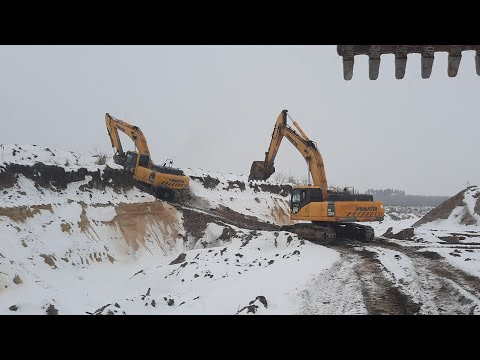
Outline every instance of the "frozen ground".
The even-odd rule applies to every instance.
[[[414,226],[427,210],[392,208],[382,223],[374,223],[377,237],[373,243],[365,244],[341,240],[328,247],[302,240],[295,235],[279,230],[278,225],[288,224],[288,188],[271,182],[247,183],[245,176],[215,173],[199,169],[185,169],[191,180],[191,193],[182,203],[173,205],[159,201],[122,181],[122,174],[111,161],[99,166],[98,158],[36,146],[3,145],[0,169],[0,314],[319,314],[480,314],[480,235],[478,211],[478,188],[469,188],[440,214],[430,214],[429,221],[415,226],[411,237],[401,240],[381,236],[390,228],[392,233]]]

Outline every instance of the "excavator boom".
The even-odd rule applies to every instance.
[[[148,157],[149,166],[151,166],[150,153],[146,139],[141,130],[136,126],[131,125],[124,121],[115,118],[108,113],[105,116],[106,127],[113,147],[115,148],[116,152],[114,156],[114,161],[120,165],[124,165],[126,155],[123,150],[118,131],[120,130],[133,140],[138,153],[142,155],[146,158]]]
[[[403,79],[405,72],[408,54],[421,54],[421,74],[422,78],[426,79],[430,77],[434,60],[434,56],[435,52],[448,52],[448,77],[454,77],[457,75],[463,51],[475,51],[476,74],[480,76],[480,45],[337,45],[337,52],[343,59],[343,71],[345,80],[351,80],[353,76],[354,57],[358,55],[367,55],[369,58],[369,76],[370,80],[376,80],[379,74],[380,58],[382,54],[395,54],[395,75],[396,79]]]
[[[249,177],[249,181],[254,180],[266,180],[275,172],[274,161],[279,148],[284,137],[286,137],[301,154],[304,158],[308,165],[309,169],[314,185],[321,188],[325,198],[327,197],[328,187],[325,173],[323,160],[321,155],[317,148],[316,144],[307,137],[297,122],[292,120],[299,133],[287,124],[287,117],[290,117],[287,110],[283,110],[278,117],[272,134],[272,138],[267,152],[265,152],[265,161],[254,161],[252,164]]]

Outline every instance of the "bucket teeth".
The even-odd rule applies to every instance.
[[[430,78],[433,67],[435,52],[448,52],[448,76],[453,77],[457,76],[462,56],[462,51],[475,51],[476,54],[475,59],[476,72],[480,77],[480,45],[337,45],[337,54],[343,57],[344,80],[351,80],[353,76],[354,57],[358,55],[367,55],[369,58],[369,78],[374,81],[378,78],[380,63],[380,58],[382,54],[395,54],[395,75],[396,79],[404,79],[407,59],[408,54],[421,54],[421,75],[424,80]]]
[[[421,64],[421,75],[423,79],[427,79],[430,77],[432,70],[434,59],[434,57],[432,56],[424,56],[422,53]]]
[[[380,62],[380,58],[370,58],[369,61],[369,79],[371,80],[375,80],[378,78]]]
[[[476,71],[477,75],[480,76],[480,52],[477,52],[475,57]]]
[[[369,61],[369,79],[372,80],[376,80],[378,77],[380,64],[381,46],[382,45],[371,45],[368,51]]]
[[[343,60],[343,69],[344,79],[347,80],[351,80],[353,76],[354,59],[355,53],[355,46],[353,45],[338,45],[337,48],[337,53],[342,56]]]
[[[347,80],[351,80],[353,76],[353,72],[354,60],[352,59],[346,60],[348,59],[344,59],[343,62],[343,67],[344,79]]]
[[[460,55],[453,55],[449,53],[448,58],[448,76],[450,77],[454,77],[457,75],[460,63],[462,57],[461,53]]]
[[[403,79],[405,74],[406,65],[407,61],[407,57],[406,56],[404,57],[396,57],[395,60],[395,75],[396,79]]]

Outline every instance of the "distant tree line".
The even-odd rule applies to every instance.
[[[449,198],[448,196],[436,196],[414,195],[406,195],[405,192],[406,191],[394,189],[369,189],[365,192],[368,194],[373,194],[374,200],[381,201],[387,206],[425,206],[436,207]]]
[[[437,196],[415,195],[406,195],[404,190],[393,189],[387,188],[389,189],[368,189],[365,193],[373,195],[374,200],[381,201],[387,206],[406,206],[429,207],[436,207],[449,198],[448,196]],[[301,179],[292,175],[291,173],[287,174],[280,172],[276,172],[273,178],[274,181],[281,184],[289,184],[294,186],[303,185],[308,185],[309,181],[305,178]],[[341,191],[341,188],[330,187],[331,190]]]

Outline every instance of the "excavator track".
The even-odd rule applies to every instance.
[[[372,242],[374,239],[374,230],[371,226],[354,223],[334,223],[333,227],[335,230],[337,238],[342,239],[354,240],[366,243]]]
[[[170,203],[175,203],[179,202],[180,197],[178,191],[170,189],[163,187],[157,187],[155,188],[152,186],[136,180],[134,180],[137,188],[152,195],[156,198]]]
[[[308,223],[296,223],[298,224],[288,225],[282,226],[280,230],[290,232],[297,234],[299,237],[309,241],[326,245],[333,243],[336,239],[336,233],[334,229],[329,226],[323,226],[318,224]]]
[[[292,225],[281,226],[281,230],[291,232],[306,240],[325,245],[333,244],[338,239],[352,240],[367,243],[374,241],[374,230],[372,227],[355,223],[329,223],[315,222],[313,223],[299,223]]]

